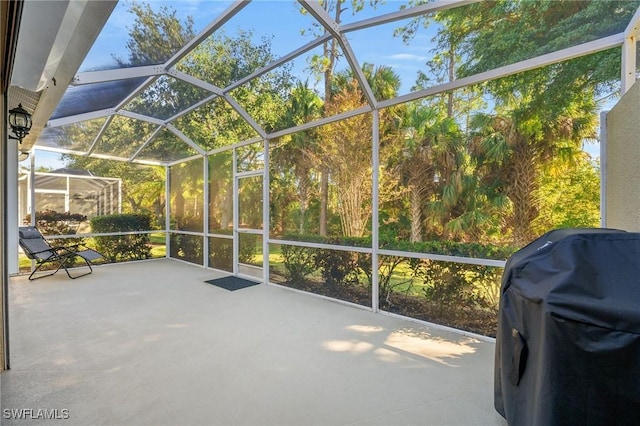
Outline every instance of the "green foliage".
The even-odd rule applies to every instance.
[[[450,234],[462,240],[492,238],[522,245],[533,238],[543,222],[553,228],[577,221],[563,218],[561,214],[548,214],[556,205],[546,203],[551,197],[541,197],[544,176],[551,176],[552,160],[570,148],[576,154],[585,138],[596,138],[597,98],[605,98],[616,91],[620,74],[620,54],[618,49],[610,49],[567,61],[489,81],[482,85],[430,97],[421,102],[457,119],[465,133],[464,150],[470,155],[466,162],[456,163],[456,174],[445,174],[433,160],[420,168],[409,167],[408,172],[434,167],[446,185],[429,205],[427,221],[434,220],[432,231],[446,238]],[[640,2],[582,1],[501,1],[475,3],[414,18],[395,31],[407,44],[419,36],[423,27],[435,30],[433,57],[417,81],[416,89],[448,82],[623,31]],[[495,105],[493,112],[476,117],[471,113],[484,110],[476,102],[480,93]],[[420,228],[414,222],[421,213],[412,205],[412,240],[418,239]],[[407,182],[412,202],[421,197],[415,188]],[[419,152],[413,152],[406,163],[420,161]],[[409,6],[423,4],[424,0],[409,0]],[[442,152],[454,153],[449,147]]]
[[[359,280],[358,255],[347,251],[282,245],[282,254],[284,258],[285,274],[288,281],[302,281],[315,270],[319,270],[324,283],[331,288],[352,284],[357,284]],[[318,243],[348,245],[358,244],[366,246],[367,240],[370,247],[370,239],[364,238],[345,238],[310,236],[301,236],[297,234],[286,235],[287,240],[312,241]]]
[[[231,272],[233,271],[233,240],[231,239],[215,238],[213,243],[209,243],[209,265],[210,267]]]
[[[67,212],[59,212],[52,210],[43,210],[35,213],[36,221],[36,226],[44,236],[67,235],[76,235],[78,227],[80,223],[86,221],[87,217],[83,215]],[[51,245],[56,246],[64,246],[76,244],[84,244],[84,238],[68,238],[66,239],[52,239],[48,240]],[[31,224],[31,215],[27,214],[24,221]]]
[[[471,243],[446,240],[437,240],[412,243],[408,241],[401,241],[393,239],[384,240],[380,240],[380,248],[392,250],[438,254],[463,257],[480,258],[500,260],[505,260],[513,254],[517,249],[517,247],[509,246],[498,246],[489,244]]]
[[[313,272],[316,268],[315,257],[315,251],[313,248],[287,245],[281,245],[281,252],[285,269],[285,278],[290,282],[304,282],[307,276]]]
[[[94,237],[96,245],[96,249],[100,252],[112,262],[132,260],[147,259],[151,257],[151,248],[149,238],[149,234],[130,234],[128,235],[100,236]],[[149,215],[133,214],[119,214],[111,215],[97,216],[91,219],[90,224],[93,233],[106,233],[147,231],[151,230],[151,219]]]
[[[219,30],[201,44],[177,65],[178,70],[221,87],[226,87],[276,59],[272,52],[271,39],[265,37],[256,43],[252,30],[240,30],[235,34],[231,35]],[[178,120],[176,126],[204,149],[209,150],[236,143],[257,136],[256,132],[237,112],[230,104],[221,98],[202,106],[192,113],[186,115]],[[269,132],[283,127],[282,123],[287,110],[285,99],[294,83],[291,73],[290,65],[284,65],[231,91],[230,95],[260,126]]]
[[[239,252],[238,254],[239,262],[247,264],[255,264],[256,260],[257,249],[258,249],[257,245],[260,236],[255,234],[246,234],[244,233],[239,235]]]
[[[352,284],[356,284],[359,282],[358,275],[358,255],[347,251],[327,249],[317,249],[314,259],[316,268],[320,270],[324,283],[331,288]]]
[[[154,12],[149,4],[132,3],[129,10],[136,16],[133,27],[129,29],[129,39],[126,46],[129,51],[128,60],[118,59],[121,65],[134,66],[149,65],[163,63],[182,47],[195,35],[193,28],[193,18],[189,17],[182,24],[176,15],[176,11],[171,9],[167,6],[161,6],[158,12]]]
[[[378,277],[379,301],[383,307],[391,304],[392,293],[397,289],[404,288],[406,295],[412,288],[417,275],[416,266],[419,264],[410,259],[407,267],[407,259],[398,256],[378,255]],[[371,289],[373,281],[372,270],[372,256],[367,253],[359,253],[357,256],[357,261],[359,272],[366,276]]]
[[[381,306],[386,307],[393,305],[394,293],[415,294],[414,288],[422,288],[420,295],[436,304],[441,309],[457,305],[471,305],[481,309],[497,309],[502,270],[496,267],[412,258],[388,255],[378,255],[378,275],[379,297]],[[360,277],[365,277],[370,287],[373,279],[371,268],[372,263],[371,254],[328,249],[283,245],[281,251],[284,260],[285,276],[288,282],[304,282],[314,271],[318,270],[325,284],[332,289],[361,283]],[[449,241],[429,241],[413,243],[406,241],[397,241],[387,237],[382,237],[380,242],[381,248],[405,251],[477,258],[505,259],[515,252],[516,248]],[[285,239],[346,246],[371,247],[371,237],[359,238],[331,238],[315,236],[288,235]]]
[[[170,236],[170,256],[174,258],[201,265],[203,261],[203,240],[202,236],[172,233]]]
[[[172,229],[187,231],[199,232],[203,232],[203,213],[202,209],[204,186],[203,163],[201,159],[198,159],[181,163],[174,166],[170,167],[170,199]]]
[[[122,180],[121,190],[122,194],[122,213],[140,213],[152,215],[154,225],[164,228],[165,193],[165,174],[164,167],[156,166],[149,166],[82,156],[64,155],[63,157],[69,168],[89,170],[94,174],[100,176],[118,178]]]
[[[494,267],[427,260],[422,260],[412,263],[417,263],[416,274],[426,285],[423,291],[425,297],[429,300],[435,302],[439,309],[445,309],[457,306],[475,306],[480,308],[497,309],[498,300],[502,271]]]
[[[471,298],[470,286],[461,274],[464,272],[467,265],[445,262],[436,262],[428,260],[422,260],[416,274],[428,285],[423,289],[426,299],[436,302],[438,306],[445,308],[453,305],[464,304],[468,302]]]
[[[540,188],[537,194],[541,205],[540,212],[534,223],[534,228],[538,234],[542,234],[553,228],[598,227],[600,223],[600,199],[599,166],[591,162],[586,155],[577,156],[569,163],[562,164],[560,160],[554,160],[555,167],[542,174],[540,178]]]

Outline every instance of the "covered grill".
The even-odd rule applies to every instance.
[[[549,232],[513,255],[507,263],[503,276],[496,345],[494,402],[496,410],[514,425],[640,425],[640,234],[606,229],[563,229]]]

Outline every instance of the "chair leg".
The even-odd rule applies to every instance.
[[[31,281],[42,278],[50,276],[56,274],[63,266],[63,262],[59,262],[57,267],[53,272],[35,277],[36,278],[33,277],[40,268],[41,267],[46,263],[52,263],[50,262],[40,262],[39,264],[38,262],[36,268],[32,271],[28,278]],[[66,271],[66,266],[65,269]]]
[[[73,255],[67,256],[63,262],[63,267],[69,278],[74,279],[87,275],[91,274],[93,272],[92,268],[90,260],[89,262],[86,258],[74,254]],[[72,276],[69,271],[66,265],[67,260],[75,258],[76,257],[80,257],[86,264],[89,268],[89,272],[86,272],[78,275]]]

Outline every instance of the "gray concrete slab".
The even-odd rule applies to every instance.
[[[493,343],[390,316],[377,314],[268,284],[230,292],[203,282],[221,274],[173,260],[164,259],[145,262],[100,266],[89,276],[72,281],[62,274],[29,283],[25,276],[10,279],[11,370],[1,374],[1,425],[61,424],[66,425],[506,425],[493,408]]]

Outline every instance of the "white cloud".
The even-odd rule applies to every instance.
[[[412,54],[404,53],[398,53],[400,54],[395,54],[388,56],[389,59],[407,61],[419,61],[423,62],[428,58],[425,56],[421,56]]]

